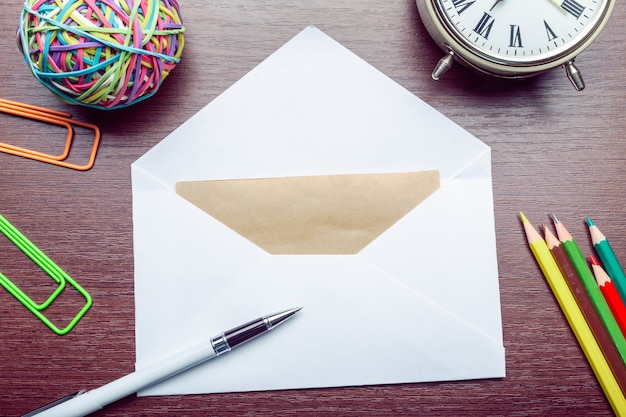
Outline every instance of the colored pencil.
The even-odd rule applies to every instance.
[[[622,391],[626,393],[626,367],[619,353],[593,304],[590,299],[573,265],[564,248],[556,237],[545,224],[543,226],[545,241],[568,285],[581,311],[606,358],[619,384]]]
[[[626,304],[626,276],[607,238],[593,222],[589,217],[587,219],[589,230],[594,248],[600,258],[600,260],[605,270],[613,282],[622,300],[622,302]]]
[[[612,281],[606,272],[602,267],[599,261],[594,257],[590,255],[590,260],[595,277],[596,280],[601,291],[623,334],[626,335],[626,307],[622,301]]]
[[[529,246],[574,334],[584,353],[603,391],[613,410],[617,416],[626,416],[626,399],[606,359],[580,309],[546,243],[524,215],[520,211],[520,215]]]
[[[588,294],[601,319],[612,339],[624,363],[626,363],[626,340],[604,297],[601,292],[584,256],[572,236],[561,222],[552,214],[553,219],[559,240],[560,240]]]

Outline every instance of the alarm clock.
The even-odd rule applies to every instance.
[[[534,76],[559,66],[564,67],[568,77],[577,90],[583,90],[585,86],[581,73],[574,63],[575,58],[593,42],[604,28],[614,8],[615,0],[416,0],[419,13],[428,33],[445,53],[434,69],[432,78],[437,80],[457,61],[479,72],[493,76],[514,79]]]

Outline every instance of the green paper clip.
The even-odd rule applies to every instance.
[[[53,331],[57,334],[62,335],[68,333],[85,314],[92,304],[92,298],[83,288],[31,242],[16,228],[0,214],[0,231],[37,265],[53,279],[59,285],[43,303],[37,303],[4,275],[0,271],[0,284],[30,311]],[[85,299],[85,304],[81,309],[73,318],[66,327],[62,328],[58,327],[41,312],[49,307],[52,303],[63,291],[66,287],[66,283],[70,285],[78,291]]]

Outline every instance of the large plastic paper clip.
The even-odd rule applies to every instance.
[[[6,219],[0,215],[0,231],[25,254],[57,283],[57,287],[44,302],[38,303],[31,298],[26,293],[0,272],[0,284],[30,311],[53,331],[60,335],[68,333],[85,314],[92,304],[92,298],[84,289],[40,250]],[[85,304],[80,310],[69,322],[65,327],[60,327],[56,325],[47,317],[43,313],[64,290],[67,284],[75,288],[85,299]]]
[[[0,143],[0,152],[23,157],[60,166],[77,170],[87,170],[91,168],[95,161],[96,154],[100,139],[100,133],[99,129],[96,125],[71,119],[71,115],[63,112],[3,99],[0,99],[0,112],[6,113],[27,118],[57,125],[67,128],[67,133],[65,145],[63,152],[58,155],[53,155],[1,142]],[[82,165],[78,165],[67,161],[70,151],[74,135],[72,126],[78,126],[94,131],[94,137],[90,155],[86,164]]]

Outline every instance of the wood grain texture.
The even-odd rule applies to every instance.
[[[626,23],[626,11],[619,2],[611,20],[600,38],[576,60],[588,87],[576,93],[561,68],[522,83],[480,77],[457,65],[438,82],[431,81],[430,72],[442,54],[423,28],[413,0],[343,2],[276,0],[257,2],[234,0],[183,0],[181,6],[187,33],[182,62],[171,74],[156,97],[124,110],[103,112],[64,104],[34,80],[16,47],[15,32],[21,8],[20,1],[0,0],[0,97],[71,112],[75,118],[99,124],[103,138],[93,170],[79,172],[0,153],[0,212],[91,292],[95,306],[69,335],[55,336],[3,290],[0,297],[0,416],[17,416],[80,388],[91,389],[134,370],[134,312],[130,164],[306,26],[313,24],[492,147],[493,178],[504,339],[507,352],[507,378],[492,380],[231,394],[143,398],[129,397],[110,406],[96,416],[289,416],[385,416],[389,415],[452,416],[505,416],[611,415],[611,410],[527,246],[517,214],[521,209],[535,225],[548,221],[551,210],[564,221],[586,255],[592,254],[584,218],[590,215],[610,239],[616,253],[626,258],[626,142],[626,95],[623,88],[626,56],[622,28]],[[33,123],[0,114],[0,139],[53,147],[59,138]],[[6,243],[0,239],[0,270],[29,275]]]

